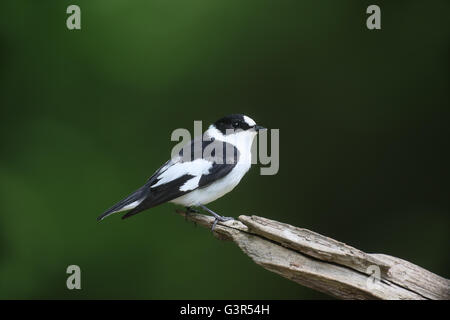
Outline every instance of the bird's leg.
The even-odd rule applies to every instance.
[[[215,217],[215,220],[212,226],[211,231],[214,231],[216,225],[218,221],[223,221],[221,222],[232,220],[234,220],[234,218],[230,217],[225,217],[218,214],[211,210],[205,206],[204,205],[200,205],[198,206],[205,210],[211,214]]]
[[[196,209],[192,207],[186,207],[187,214],[188,213],[198,213],[200,212]]]
[[[185,207],[185,221],[187,221],[188,215],[191,213],[198,213],[200,212],[196,209],[192,207]],[[196,225],[195,221],[194,224],[195,225]]]

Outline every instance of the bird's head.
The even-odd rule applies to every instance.
[[[256,124],[254,120],[247,116],[242,114],[232,114],[222,118],[218,120],[211,126],[221,132],[224,136],[231,135],[241,132],[245,132],[250,133],[254,136],[261,130],[266,129]]]
[[[212,138],[229,143],[236,146],[241,151],[247,150],[250,151],[252,142],[259,131],[266,129],[256,124],[254,120],[247,116],[242,114],[231,114],[220,119],[213,123],[206,132],[206,135]]]

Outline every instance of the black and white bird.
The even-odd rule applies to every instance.
[[[130,210],[121,218],[124,219],[166,202],[170,202],[184,206],[190,211],[197,211],[192,207],[200,207],[214,216],[213,231],[218,221],[226,221],[234,218],[222,216],[209,209],[205,205],[221,197],[232,190],[241,180],[251,166],[251,145],[259,130],[266,129],[256,124],[249,116],[241,114],[232,114],[220,119],[210,126],[203,135],[192,140],[174,157],[168,161],[153,174],[143,186],[99,216],[97,220],[101,220],[114,213]]]

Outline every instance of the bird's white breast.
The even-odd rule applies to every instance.
[[[250,163],[246,164],[239,164],[239,161],[229,174],[222,178],[212,183],[206,187],[197,189],[171,201],[171,202],[182,205],[187,207],[200,205],[201,204],[205,205],[221,197],[232,190],[240,181],[245,174],[250,168]]]
[[[206,187],[197,189],[171,201],[171,202],[182,205],[187,207],[207,204],[221,197],[232,190],[233,190],[250,168],[251,164],[251,145],[256,133],[245,131],[227,136],[222,135],[216,128],[211,128],[206,132],[213,138],[233,144],[238,149],[240,154],[238,162],[228,175],[212,183]]]

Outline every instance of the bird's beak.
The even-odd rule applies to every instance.
[[[258,125],[255,125],[254,127],[255,131],[260,132],[258,131],[264,130],[268,130],[266,128]]]

